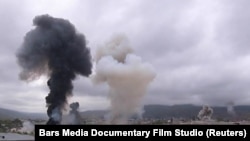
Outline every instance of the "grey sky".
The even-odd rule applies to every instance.
[[[157,71],[157,77],[150,86],[144,101],[147,104],[197,104],[224,105],[231,100],[237,105],[250,103],[250,50],[248,37],[250,37],[250,10],[248,7],[250,3],[248,0],[201,0],[104,0],[21,0],[0,0],[0,66],[0,107],[22,111],[37,112],[46,112],[45,97],[49,91],[46,85],[46,78],[33,82],[27,83],[18,79],[20,69],[16,62],[15,52],[20,46],[23,40],[24,35],[33,28],[32,23],[33,18],[37,15],[48,14],[54,17],[67,19],[75,26],[77,30],[85,35],[89,45],[93,54],[97,47],[109,39],[113,34],[122,32],[127,35],[134,50],[137,55],[141,56],[143,60],[152,64]],[[81,110],[98,109],[105,109],[110,105],[107,96],[108,90],[106,86],[94,86],[88,78],[79,76],[74,82],[74,96],[69,101],[79,101]]]

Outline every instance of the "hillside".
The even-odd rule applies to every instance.
[[[147,105],[144,107],[145,111],[143,115],[144,118],[169,118],[173,117],[178,118],[196,118],[196,117],[198,113],[202,108],[202,106],[198,106],[192,105],[186,104],[188,105],[175,105],[171,106],[161,105]],[[223,107],[213,106],[215,107],[210,107],[212,108],[214,112],[212,118],[218,118],[229,119],[233,118],[233,116],[228,113],[227,111],[227,107]],[[236,106],[234,107],[236,114],[236,116],[235,117],[240,118],[245,118],[250,117],[250,105],[244,105],[240,106]]]
[[[165,105],[148,105],[144,106],[144,109],[143,118],[159,119],[168,118],[173,118],[171,117],[178,118],[182,118],[191,119],[196,118],[198,113],[202,108],[202,106],[200,106],[185,104],[187,105],[175,105],[171,106]],[[250,118],[250,105],[243,105],[241,106],[235,106],[235,111],[237,115],[235,116],[230,115],[227,111],[227,107],[212,107],[214,112],[212,118],[221,119],[233,119],[231,118],[243,119]],[[89,117],[104,118],[105,114],[109,113],[107,111],[84,111],[86,112],[81,112],[82,117],[86,117],[85,118]]]
[[[198,113],[202,108],[201,106],[192,105],[186,104],[188,105],[175,105],[171,106],[165,105],[148,105],[144,106],[144,109],[143,118],[159,119],[164,118],[170,118],[174,117],[175,118],[184,118],[188,119],[192,118],[196,118],[196,117]],[[29,113],[19,112],[17,111],[0,108],[0,119],[13,119],[17,118],[22,119],[47,119],[47,115],[44,113]],[[87,119],[98,118],[104,118],[108,111],[102,110],[96,110],[92,111],[86,111],[80,112],[80,113],[82,117]],[[239,119],[243,119],[250,118],[250,105],[243,105],[241,106],[235,106],[235,111],[237,115],[236,117]],[[212,107],[214,112],[212,118],[221,119],[228,119],[233,118],[232,116],[227,113],[227,108],[225,107]]]

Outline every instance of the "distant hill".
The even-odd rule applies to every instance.
[[[185,104],[187,105],[175,105],[171,106],[163,105],[146,105],[144,108],[145,111],[143,115],[144,118],[169,118],[173,117],[178,118],[196,118],[198,113],[202,108],[202,106],[200,106]],[[227,112],[227,107],[211,106],[214,112],[213,113],[212,118],[218,118],[229,119],[234,117]],[[250,105],[243,105],[241,106],[235,106],[234,108],[237,116],[233,116],[236,117],[241,118],[245,118],[249,117],[250,119]]]
[[[173,118],[171,117],[178,118],[185,118],[187,119],[196,118],[198,113],[202,108],[202,106],[198,106],[189,104],[184,104],[186,105],[175,105],[171,106],[165,105],[145,105],[144,108],[143,118],[159,119],[166,118]],[[243,119],[250,118],[250,105],[243,105],[241,106],[235,106],[235,111],[237,115],[238,116],[233,116],[228,113],[227,111],[227,107],[220,107],[216,106],[210,108],[212,108],[214,112],[212,118],[221,119],[233,119],[231,118]],[[89,117],[104,118],[105,114],[109,113],[108,112],[103,110],[101,111],[89,111],[81,112],[82,117]]]
[[[45,119],[47,118],[45,114],[39,113],[28,113],[16,111],[7,109],[0,108],[0,120],[3,119],[17,119],[15,118],[22,119]]]
[[[144,107],[144,111],[143,116],[145,118],[169,118],[173,117],[178,118],[184,117],[182,118],[191,118],[197,115],[199,111],[200,111],[202,107],[201,106],[187,105],[175,105],[171,106],[165,105],[147,105]]]
[[[171,105],[173,106],[165,105],[145,105],[144,108],[143,118],[159,119],[164,118],[184,118],[188,119],[192,118],[196,118],[198,113],[202,108],[202,106],[198,106],[189,104],[184,104],[186,105]],[[13,119],[17,118],[22,119],[47,119],[47,117],[46,113],[27,113],[10,110],[0,108],[0,119]],[[229,115],[227,111],[227,107],[219,107],[214,106],[210,107],[212,108],[214,112],[212,118],[214,118],[218,119],[220,118],[227,119],[236,118],[231,115]],[[86,111],[80,112],[81,116],[84,118],[92,119],[95,118],[104,118],[105,116],[108,112],[107,110],[94,110],[92,111]],[[235,106],[234,108],[237,115],[237,119],[243,119],[250,118],[250,105],[244,105],[240,106]]]

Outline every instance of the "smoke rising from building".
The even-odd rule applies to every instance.
[[[70,108],[67,110],[67,114],[66,112],[62,117],[62,119],[61,124],[66,125],[77,125],[81,124],[82,118],[78,110],[79,110],[79,106],[80,106],[78,102],[71,102],[73,103],[69,104],[67,108]]]
[[[34,132],[35,125],[34,127],[34,125],[31,121],[25,120],[24,122],[23,120],[22,127],[19,131],[20,132],[30,133]]]
[[[79,111],[78,112],[79,107],[79,103],[78,102],[74,102],[70,104],[71,111],[69,112],[70,124],[75,124],[76,125],[81,123],[81,117]]]
[[[18,64],[21,66],[22,70],[20,73],[20,80],[31,81],[38,78],[42,75],[47,75],[49,79],[47,84],[50,90],[50,92],[46,98],[46,102],[48,107],[47,112],[49,119],[48,124],[60,124],[62,117],[62,112],[64,109],[65,104],[67,104],[67,98],[72,95],[73,86],[72,82],[75,78],[77,74],[88,77],[91,73],[92,67],[91,57],[89,48],[86,47],[86,43],[85,36],[82,34],[77,32],[74,26],[67,20],[59,18],[55,18],[48,15],[39,15],[34,18],[33,21],[35,28],[28,32],[25,37],[23,43],[20,48],[17,52]]]
[[[199,111],[197,118],[198,116],[198,119],[203,120],[210,120],[213,114],[213,109],[207,105],[202,106],[204,107]]]
[[[228,114],[232,115],[230,116],[235,116],[236,114],[234,107],[234,103],[235,102],[231,101],[227,103],[227,110]]]
[[[96,73],[93,77],[93,82],[96,84],[104,83],[108,84],[109,88],[109,97],[111,106],[110,108],[109,123],[114,124],[126,124],[128,119],[132,116],[141,113],[142,109],[142,101],[147,91],[148,85],[152,82],[156,75],[155,71],[152,65],[148,63],[143,62],[140,57],[133,54],[133,50],[130,46],[128,40],[126,36],[122,34],[118,34],[109,41],[104,45],[97,49],[96,54]]]

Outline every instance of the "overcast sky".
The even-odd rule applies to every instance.
[[[35,112],[46,112],[45,98],[49,91],[46,84],[47,78],[42,78],[36,81],[28,83],[20,80],[18,76],[20,69],[17,63],[15,53],[20,46],[26,33],[34,28],[32,21],[35,16],[43,14],[48,14],[54,17],[67,19],[73,24],[78,31],[84,34],[88,42],[88,46],[93,54],[98,46],[104,44],[113,34],[120,33],[124,33],[127,35],[131,45],[134,49],[136,54],[141,57],[143,61],[151,63],[157,71],[157,76],[151,84],[143,101],[146,104],[163,104],[167,105],[180,104],[195,104],[200,105],[204,104],[224,106],[227,102],[232,101],[237,105],[246,104],[250,104],[250,16],[250,0],[155,0],[41,0],[0,0],[0,94],[0,108],[6,108],[20,111]],[[109,105],[109,101],[107,98],[108,90],[104,85],[97,86],[93,85],[89,78],[78,76],[74,83],[73,97],[69,101],[79,101],[81,110],[106,109]]]

